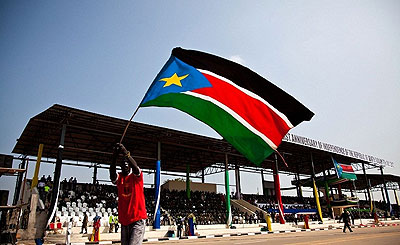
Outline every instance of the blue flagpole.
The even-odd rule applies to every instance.
[[[155,207],[153,223],[153,228],[156,229],[160,229],[160,187],[160,178],[161,173],[160,168],[161,170],[160,164],[161,166],[161,162],[159,159],[156,164],[155,181]]]

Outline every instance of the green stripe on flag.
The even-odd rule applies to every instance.
[[[242,154],[252,162],[258,165],[274,151],[268,144],[257,135],[252,132],[223,109],[210,102],[190,95],[178,93],[171,93],[162,95],[153,100],[147,102],[141,105],[141,107],[155,106],[164,107],[173,107],[185,112],[210,126],[216,131],[238,150]]]
[[[356,174],[349,173],[343,172],[342,173],[341,178],[346,179],[353,180],[357,180]]]

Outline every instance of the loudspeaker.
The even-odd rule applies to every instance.
[[[13,158],[13,156],[11,155],[0,154],[0,167],[8,168],[12,168]]]
[[[0,190],[0,206],[7,206],[8,202],[9,190]]]

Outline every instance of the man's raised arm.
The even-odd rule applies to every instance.
[[[140,169],[137,164],[137,163],[131,156],[129,151],[121,144],[120,145],[120,146],[125,156],[129,161],[127,162],[129,163],[131,168],[132,168],[132,172],[136,175],[139,175],[140,173]]]
[[[119,144],[117,144],[114,148],[112,159],[112,160],[110,164],[109,172],[110,176],[110,179],[114,184],[117,179],[116,166],[116,162],[118,158],[121,148]]]

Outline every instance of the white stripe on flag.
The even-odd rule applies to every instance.
[[[281,112],[274,107],[258,95],[244,88],[239,86],[233,82],[226,78],[207,70],[197,69],[200,72],[214,77],[227,83],[251,97],[258,100],[264,104],[273,111],[286,123],[289,128],[293,128],[294,127],[293,125],[286,116],[286,115]]]
[[[238,114],[230,108],[218,101],[211,97],[196,93],[190,91],[182,92],[184,94],[190,95],[210,102],[214,104],[225,111],[237,120],[249,130],[258,136],[264,141],[272,148],[275,150],[277,147],[268,137],[256,129]]]

